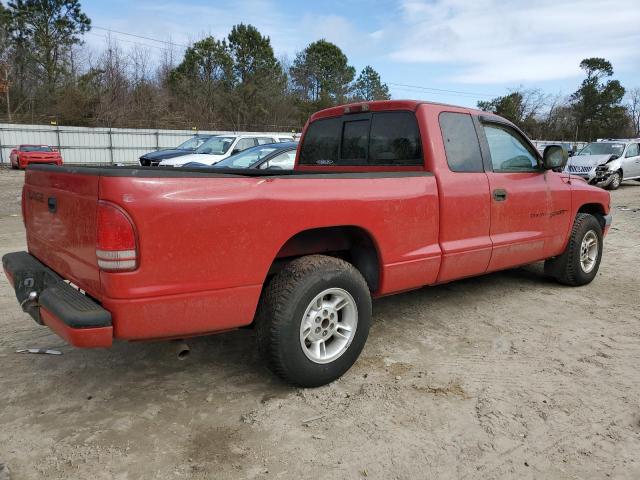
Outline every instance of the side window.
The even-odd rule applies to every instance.
[[[343,126],[342,143],[341,148],[340,163],[352,165],[359,164],[366,164],[369,139],[369,120],[358,120],[356,121],[345,121]]]
[[[307,165],[332,165],[337,163],[342,125],[342,118],[331,118],[318,120],[310,124],[306,132],[300,156],[300,164]]]
[[[268,144],[275,143],[275,141],[273,138],[269,137],[258,137],[257,140],[258,145]]]
[[[494,172],[525,172],[540,171],[537,158],[535,154],[530,148],[519,136],[516,132],[509,128],[494,124],[485,124],[484,128],[489,148],[493,168]]]
[[[296,151],[295,150],[287,152],[284,152],[280,154],[268,161],[264,163],[259,167],[262,169],[279,169],[288,170],[293,169],[295,161]]]
[[[627,150],[625,157],[634,157],[639,155],[640,154],[639,149],[639,145],[634,143],[630,144]]]
[[[415,114],[411,112],[379,112],[372,115],[371,136],[369,150],[369,165],[422,165],[423,162],[419,130]]]
[[[448,112],[444,112],[439,115],[439,121],[445,149],[447,162],[451,171],[456,172],[484,172],[481,153],[478,139],[471,116],[468,114]]]
[[[240,151],[242,151],[248,148],[255,146],[255,139],[253,138],[244,138],[239,140],[234,149]]]

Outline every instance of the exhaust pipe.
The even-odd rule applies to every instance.
[[[190,354],[190,348],[188,344],[182,340],[176,340],[175,343],[175,352],[178,360],[185,360]]]

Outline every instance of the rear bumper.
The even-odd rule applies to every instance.
[[[72,345],[85,348],[108,347],[112,345],[113,333],[111,313],[67,283],[58,275],[27,252],[8,253],[2,257],[3,268],[7,277],[14,288],[17,299],[24,311],[30,314],[36,322],[47,326]],[[37,295],[36,299],[30,300],[28,295],[33,292]]]

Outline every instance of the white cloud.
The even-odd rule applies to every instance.
[[[293,56],[311,42],[323,38],[336,44],[349,54],[353,54],[372,51],[385,30],[368,32],[359,28],[342,12],[327,14],[317,14],[313,4],[287,9],[277,0],[219,0],[210,4],[195,4],[173,0],[141,0],[127,4],[125,14],[114,9],[111,15],[93,18],[96,25],[164,40],[170,39],[177,44],[189,44],[208,35],[221,39],[227,36],[232,26],[241,22],[255,25],[261,33],[270,37],[276,56],[285,55]],[[114,34],[117,39],[146,43],[143,39],[137,40]],[[100,45],[104,42],[98,37],[87,39],[92,44]],[[94,31],[98,36],[106,35],[105,31]]]
[[[461,67],[451,80],[462,83],[505,83],[521,81],[537,81],[567,78],[579,74],[578,62],[585,57],[602,56],[612,61],[617,68],[637,67],[640,61],[640,0],[572,0],[568,1],[486,0],[467,1],[461,0],[404,0],[400,27],[395,27],[396,37],[404,39],[391,49],[390,58],[398,62],[448,64]]]

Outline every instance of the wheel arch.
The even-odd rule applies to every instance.
[[[580,213],[584,213],[593,215],[598,221],[603,229],[605,228],[605,220],[606,210],[603,204],[597,203],[585,203],[578,208],[576,215]]]
[[[367,230],[359,226],[351,225],[341,225],[339,226],[328,226],[304,230],[297,233],[285,241],[275,256],[267,274],[267,278],[279,271],[290,261],[305,255],[319,254],[337,257],[349,262],[355,266],[363,276],[371,292],[376,293],[380,287],[382,272],[382,261],[379,248],[373,235]]]

